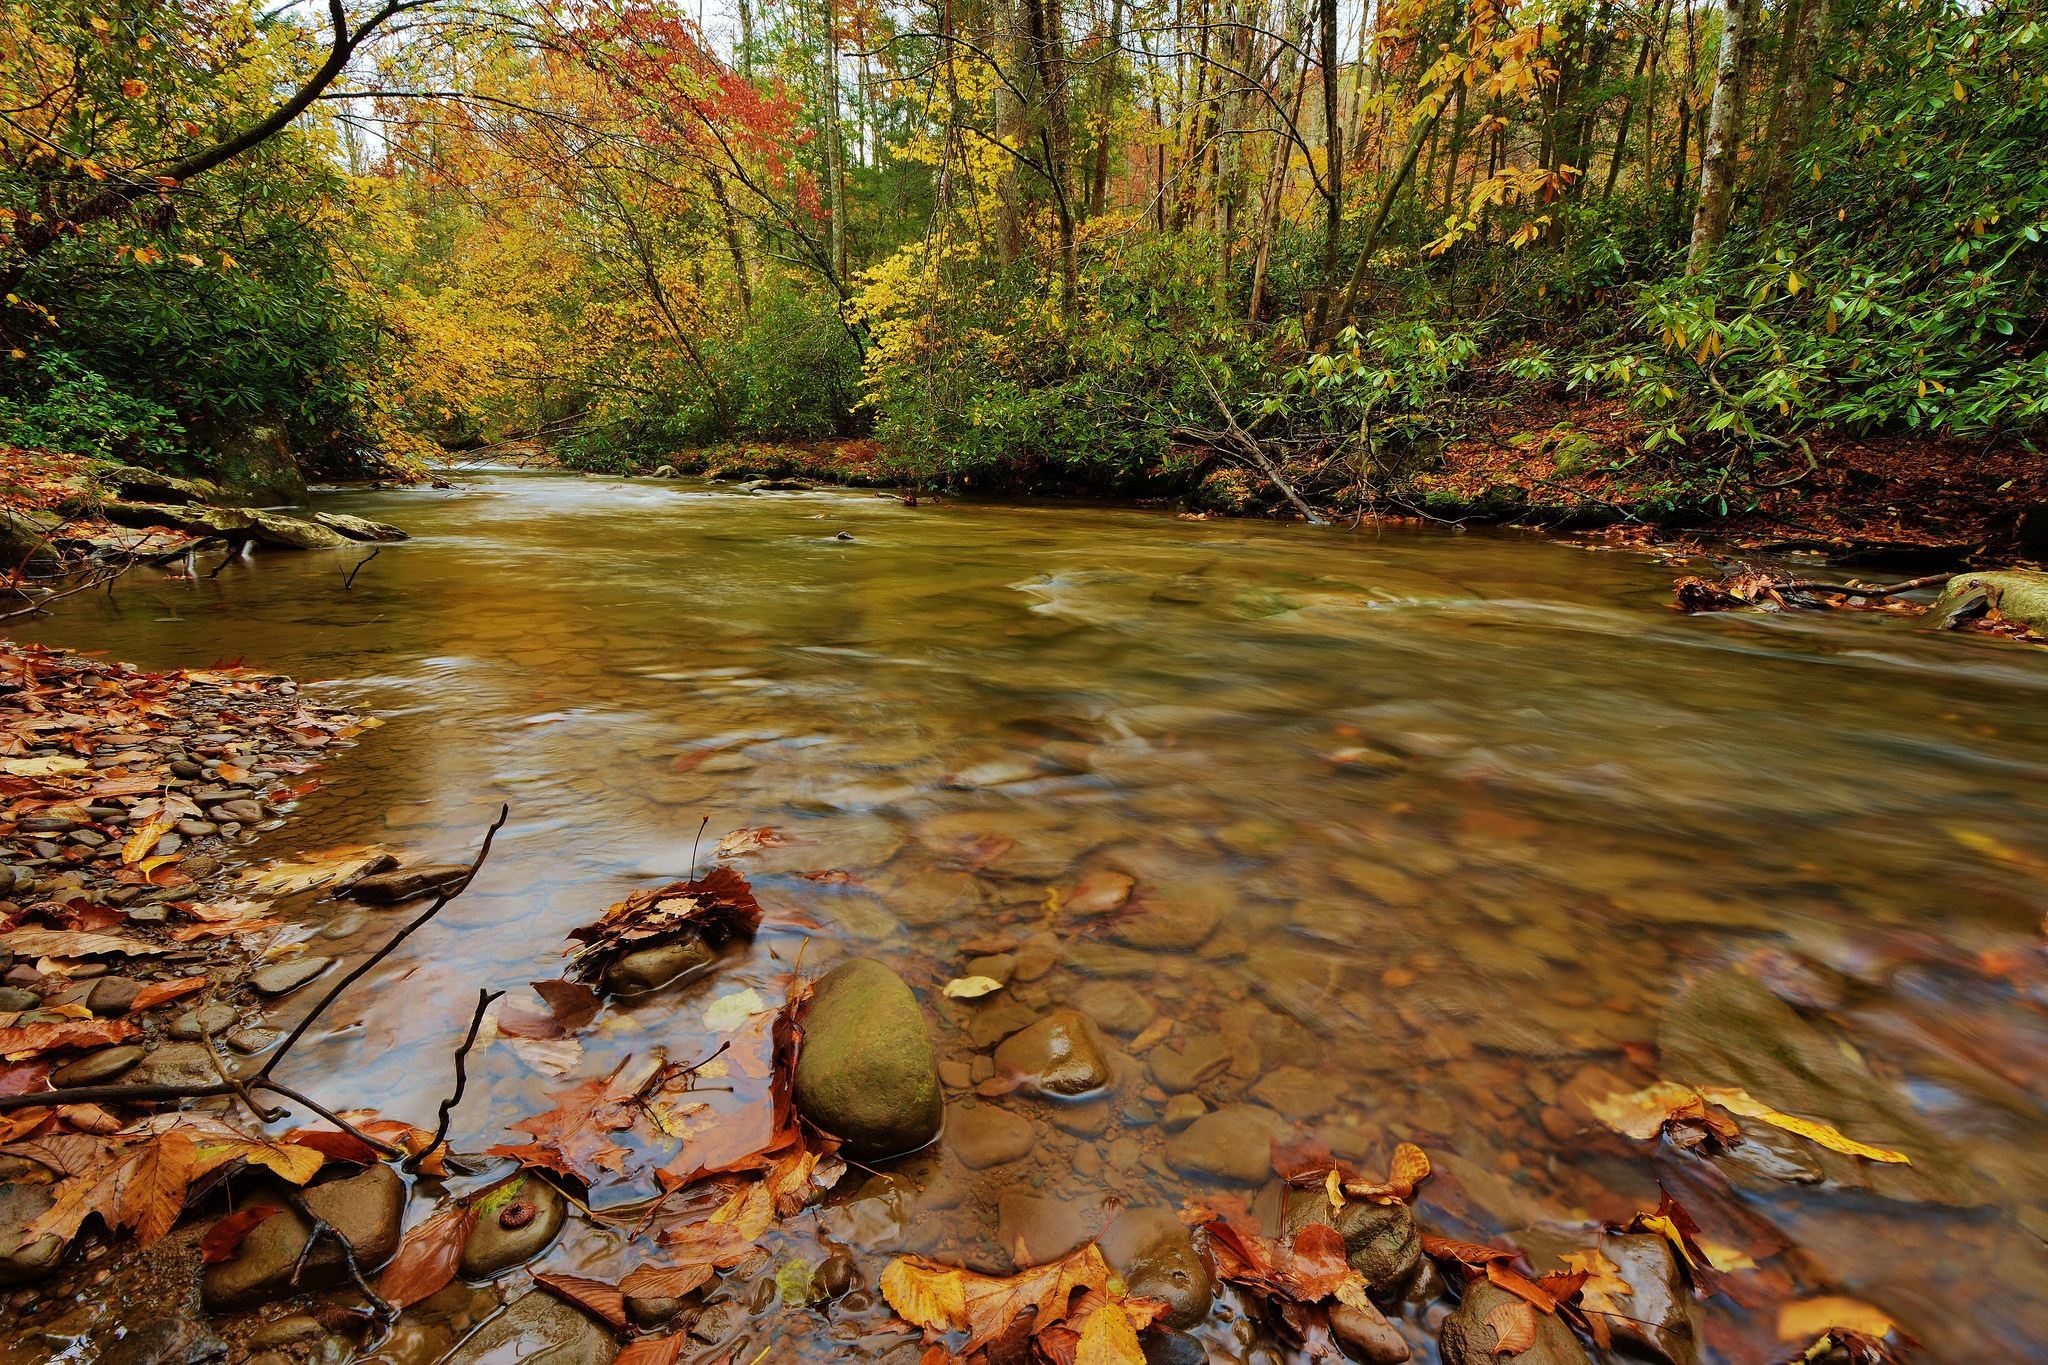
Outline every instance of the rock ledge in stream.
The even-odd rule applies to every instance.
[[[939,1132],[944,1111],[935,1056],[921,1008],[907,985],[887,965],[873,959],[854,959],[838,966],[817,981],[805,1026],[805,1040],[794,1079],[794,1097],[801,1113],[818,1127],[845,1140],[847,1156],[863,1162],[898,1155],[928,1145]]]

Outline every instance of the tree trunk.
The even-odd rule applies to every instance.
[[[752,6],[749,0],[738,0],[742,31],[739,64],[742,75],[751,80],[753,73],[753,57],[754,35]]]
[[[823,42],[825,85],[824,105],[828,202],[831,219],[831,251],[835,272],[842,281],[847,279],[846,211],[843,156],[840,132],[840,95],[834,0],[825,0]]]
[[[1095,161],[1089,208],[1090,217],[1098,216],[1104,211],[1111,142],[1110,132],[1116,89],[1116,77],[1123,35],[1123,0],[1113,0],[1108,51],[1105,55],[1097,100]]]
[[[996,90],[997,116],[997,137],[1007,148],[1022,151],[1028,132],[1028,109],[1012,86],[1023,78],[1022,63],[1015,59],[1026,49],[1010,5],[994,6],[995,23],[1000,26],[991,49],[1008,51],[1011,61],[1008,81],[999,81]],[[1022,203],[1015,156],[1004,155],[998,175],[998,251],[1003,267],[1015,266],[1022,256]],[[1019,5],[1032,6],[1037,0],[1015,0]]]
[[[1309,334],[1310,345],[1320,344],[1336,287],[1341,230],[1342,206],[1343,129],[1338,120],[1338,74],[1337,67],[1338,21],[1337,0],[1320,0],[1320,58],[1322,69],[1323,115],[1327,166],[1325,180],[1326,219],[1323,253],[1323,285],[1319,291]]]
[[[1685,273],[1696,274],[1706,263],[1725,236],[1730,213],[1742,128],[1742,108],[1747,64],[1754,48],[1750,24],[1753,0],[1721,0],[1722,22],[1713,96],[1701,159],[1700,199],[1695,214]]]
[[[1287,173],[1294,147],[1290,129],[1284,126],[1277,130],[1261,203],[1261,214],[1256,230],[1257,244],[1247,321],[1255,324],[1259,321],[1273,242],[1286,186]],[[1282,89],[1290,83],[1288,123],[1298,127],[1306,90],[1305,65],[1295,49],[1290,48],[1283,59]],[[1304,25],[1303,40],[1307,37]]]
[[[723,178],[716,168],[707,167],[707,181],[722,212],[724,234],[733,265],[743,318],[750,316],[752,303],[750,275],[737,216],[727,194]]]
[[[1608,170],[1601,196],[1603,200],[1611,196],[1625,157],[1627,140],[1637,101],[1634,91],[1642,83],[1651,51],[1652,35],[1646,32],[1641,43],[1630,94],[1625,101],[1617,123],[1617,130]]]
[[[1024,0],[1030,16],[1033,53],[1042,95],[1044,116],[1040,140],[1054,197],[1060,232],[1062,314],[1071,322],[1076,316],[1078,305],[1078,279],[1074,215],[1068,187],[1068,169],[1071,157],[1071,130],[1067,118],[1066,75],[1060,0]]]
[[[1806,0],[1789,58],[1785,65],[1785,81],[1780,94],[1776,136],[1762,196],[1761,213],[1763,225],[1770,225],[1782,211],[1789,194],[1794,165],[1809,136],[1818,92],[1814,76],[1816,62],[1827,25],[1828,0]]]

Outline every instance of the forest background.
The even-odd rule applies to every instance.
[[[399,0],[375,11],[233,0],[9,0],[0,37],[0,440],[204,474],[246,457],[251,431],[323,474],[413,474],[442,452],[527,436],[583,469],[805,472],[994,490],[1174,491],[1237,510],[1306,495],[1325,508],[1361,505],[1436,462],[1478,414],[1541,414],[1515,441],[1556,477],[1593,471],[1665,505],[1725,514],[1822,469],[1825,432],[2031,453],[2047,419],[2048,37],[2034,0],[1123,0],[742,0],[727,14],[666,0]]]

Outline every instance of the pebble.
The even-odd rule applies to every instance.
[[[145,1049],[137,1045],[125,1045],[105,1049],[89,1054],[51,1074],[52,1086],[59,1087],[86,1086],[110,1081],[131,1069],[145,1057]]]
[[[359,932],[371,922],[372,917],[367,911],[351,910],[334,916],[319,929],[320,937],[332,940],[349,937]]]
[[[144,988],[143,983],[127,978],[110,976],[102,978],[93,985],[86,999],[86,1005],[96,1016],[104,1018],[127,1013],[135,999]]]
[[[1052,1095],[1075,1096],[1100,1089],[1110,1081],[1110,1069],[1094,1024],[1084,1015],[1075,1010],[1061,1010],[1049,1015],[1012,1036],[995,1050],[995,1062],[999,1068],[1029,1081],[1038,1090]]]
[[[1121,1034],[1135,1034],[1154,1021],[1157,1015],[1156,1007],[1147,995],[1128,982],[1119,979],[1087,982],[1074,992],[1069,1002],[1106,1031]]]
[[[282,1030],[265,1027],[239,1029],[227,1035],[225,1040],[230,1048],[245,1055],[259,1053],[274,1045],[283,1035]]]
[[[321,974],[332,962],[331,958],[315,955],[303,955],[257,970],[250,978],[250,984],[260,993],[271,996],[285,995],[297,989]]]
[[[1028,1154],[1035,1147],[1036,1137],[1029,1121],[993,1105],[983,1104],[971,1109],[948,1106],[945,1141],[962,1163],[972,1169],[983,1169],[1016,1161]]]
[[[239,1015],[234,1008],[224,1003],[216,1002],[200,1008],[189,1010],[175,1018],[169,1026],[168,1032],[172,1038],[189,1041],[224,1033],[239,1024]]]
[[[1167,1140],[1165,1154],[1173,1169],[1241,1185],[1260,1185],[1271,1175],[1271,1142],[1287,1138],[1291,1127],[1275,1112],[1256,1105],[1234,1104],[1201,1117]]]
[[[0,987],[0,1011],[15,1012],[35,1009],[41,1004],[41,997],[31,991],[13,986]]]
[[[1146,1056],[1148,1067],[1162,1089],[1170,1093],[1191,1091],[1220,1074],[1230,1065],[1231,1051],[1220,1036],[1213,1034],[1195,1034],[1187,1038],[1179,1051],[1165,1044],[1153,1048]]]
[[[1200,1097],[1189,1092],[1170,1097],[1165,1107],[1162,1120],[1166,1128],[1171,1131],[1178,1131],[1185,1128],[1208,1112],[1208,1107]]]
[[[182,1317],[165,1317],[145,1321],[128,1329],[122,1338],[98,1356],[98,1365],[193,1365],[218,1358],[226,1353],[227,1347],[201,1324]]]

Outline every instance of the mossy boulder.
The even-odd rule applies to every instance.
[[[1930,624],[1943,628],[1958,624],[1963,620],[1995,609],[2003,619],[2038,633],[2048,633],[2048,573],[2022,570],[1962,573],[1950,579],[1926,618]]]
[[[795,1074],[794,1095],[799,1110],[816,1126],[843,1139],[849,1157],[870,1162],[927,1146],[940,1132],[943,1105],[935,1055],[921,1007],[904,981],[882,962],[863,958],[845,962],[818,980],[805,1025],[805,1037]]]

